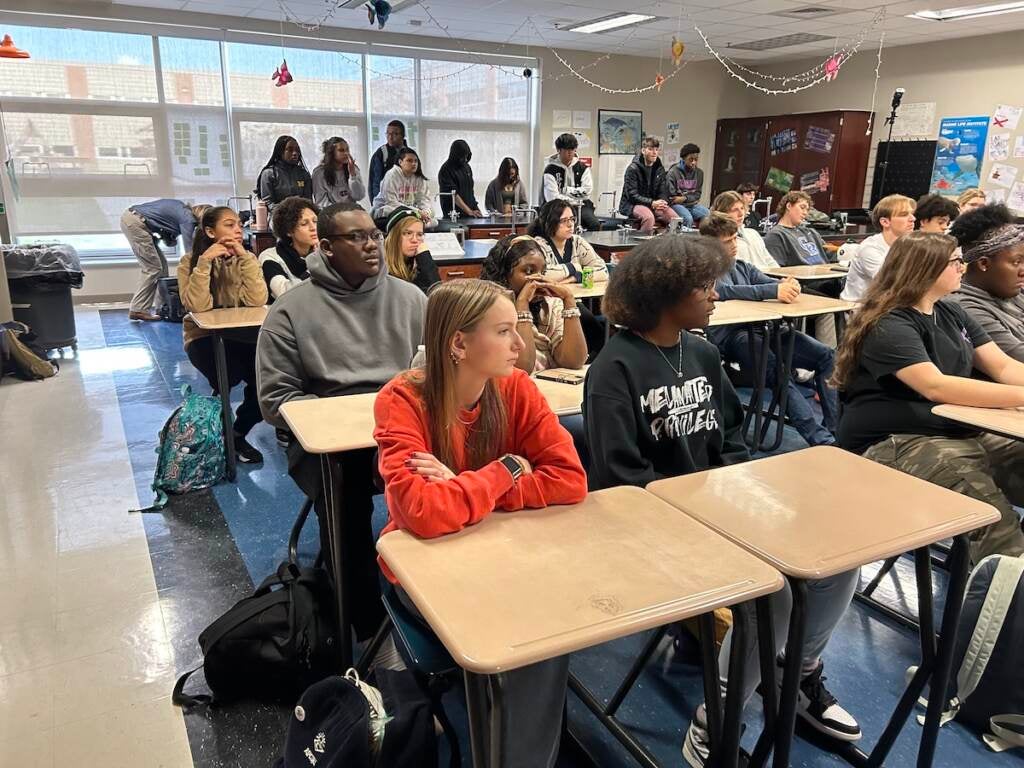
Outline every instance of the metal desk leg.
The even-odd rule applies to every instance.
[[[475,768],[487,768],[487,750],[485,740],[488,736],[487,677],[466,671],[464,672],[472,763]]]
[[[342,551],[342,542],[345,536],[345,515],[342,497],[342,485],[344,481],[339,454],[321,454],[322,490],[325,506],[331,562],[334,577],[335,593],[337,603],[339,655],[342,672],[350,668],[353,662],[351,627],[348,608],[347,589]]]
[[[501,768],[503,763],[505,732],[504,701],[504,691],[502,687],[502,680],[500,675],[492,675],[487,678],[487,685],[490,695],[490,710],[489,714],[490,726],[490,758],[487,768]]]
[[[224,340],[221,334],[215,331],[212,335],[213,341],[215,365],[218,388],[221,404],[226,464],[226,474],[228,479],[234,483],[236,477],[236,455],[233,431],[233,415],[231,410],[230,395]]]
[[[722,700],[717,657],[715,650],[714,617],[713,613],[705,613],[697,617],[700,637],[700,649],[701,653],[705,711],[710,753],[712,756],[721,754],[722,734]]]
[[[743,695],[743,683],[746,659],[746,652],[751,620],[749,603],[732,606],[733,626],[733,636],[728,668],[728,681],[725,702],[725,713],[723,719],[719,758],[714,763],[720,768],[736,768],[739,764],[739,753],[742,715],[744,706]]]
[[[775,682],[776,652],[770,596],[756,599],[756,612],[759,658],[763,708],[764,714],[764,726],[748,764],[752,768],[760,768],[765,764],[773,746],[777,719],[778,700],[779,692]]]
[[[760,438],[759,449],[766,451],[776,451],[781,445],[784,433],[786,406],[788,399],[788,383],[795,351],[795,329],[791,328],[788,342],[783,350],[781,337],[782,333],[782,325],[781,321],[775,321],[773,337],[777,362],[776,371],[776,384],[772,402],[769,407],[768,417],[765,422],[763,433]],[[778,411],[778,420],[775,440],[770,446],[765,446],[764,441],[770,428],[773,411],[777,405]]]
[[[782,689],[780,696],[778,718],[776,726],[773,768],[788,768],[791,747],[795,726],[798,691],[801,676],[806,624],[807,587],[804,581],[787,577],[792,593],[792,607],[789,624]]]
[[[745,439],[752,450],[758,450],[764,417],[763,409],[763,396],[766,386],[767,364],[771,341],[771,328],[769,323],[764,323],[761,327],[762,334],[760,356],[756,352],[753,325],[748,329],[748,352],[749,358],[753,363],[753,390],[743,422],[742,428]],[[751,420],[754,424],[754,432],[752,441],[746,438]]]

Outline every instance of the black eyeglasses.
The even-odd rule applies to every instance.
[[[962,257],[954,257],[949,260],[949,264],[956,265],[957,269],[961,269],[965,267],[966,263],[965,259],[961,256]]]
[[[365,246],[370,239],[379,244],[383,242],[384,238],[384,234],[379,230],[376,229],[371,231],[358,230],[350,233],[337,233],[324,238],[332,243],[338,240],[345,240],[354,246],[361,247]]]
[[[573,216],[569,216],[571,217],[561,218],[558,220],[560,224],[575,224],[577,219]]]

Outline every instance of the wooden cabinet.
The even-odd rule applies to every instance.
[[[863,207],[865,179],[872,136],[866,131],[871,112],[848,110],[719,120],[717,126],[711,198],[744,182],[757,184],[760,197],[770,196],[776,201],[787,191],[804,190],[810,194],[818,210],[829,214],[834,209]],[[822,178],[827,173],[827,189],[819,189],[815,181]]]
[[[480,276],[482,267],[480,263],[463,264],[446,266],[439,266],[438,270],[441,281],[445,281],[457,278],[479,278]]]
[[[499,239],[507,235],[512,234],[512,226],[495,226],[479,227],[469,227],[467,234],[468,239]]]

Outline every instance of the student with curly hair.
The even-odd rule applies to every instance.
[[[591,488],[631,485],[643,487],[654,480],[747,461],[750,457],[742,435],[743,414],[737,395],[724,372],[717,348],[689,330],[706,327],[716,300],[715,282],[728,272],[733,261],[719,242],[707,237],[663,237],[640,244],[613,272],[604,301],[609,319],[624,328],[612,338],[588,372],[584,388],[584,416],[591,459]],[[848,742],[860,738],[860,728],[824,686],[820,656],[851,599],[859,574],[855,571],[808,583],[807,624],[799,714],[815,728]],[[683,747],[683,760],[696,768],[707,764],[710,746],[703,704],[690,724]],[[788,587],[771,598],[774,632],[779,648],[785,643],[791,596]],[[747,661],[742,691],[744,702],[753,695],[759,679],[755,637],[750,637],[744,650]],[[725,639],[719,661],[724,686],[732,638]]]
[[[915,211],[916,224],[919,231],[937,233],[941,234],[946,233],[951,222],[956,219],[960,211],[959,206],[953,200],[937,194],[928,194],[918,199]]]
[[[518,316],[517,330],[523,337],[524,343],[519,353],[518,367],[530,374],[552,367],[581,368],[587,360],[587,346],[580,320],[581,313],[569,284],[557,282],[546,275],[546,264],[544,255],[534,238],[527,235],[509,235],[502,239],[491,249],[482,266],[481,279],[495,282],[512,291]]]
[[[842,447],[896,469],[991,504],[1001,512],[1002,520],[971,534],[971,558],[976,562],[988,554],[1024,554],[1024,534],[1010,502],[1024,504],[1020,478],[1024,471],[1024,444],[935,416],[931,408],[942,403],[996,408],[1024,406],[1024,365],[1005,354],[962,305],[943,299],[960,287],[964,263],[954,238],[941,234],[913,232],[897,240],[848,327],[839,348],[833,380],[844,403],[837,436]],[[974,369],[987,376],[990,382],[973,378]]]
[[[967,212],[956,220],[950,232],[959,242],[967,269],[960,288],[951,295],[1004,352],[1016,360],[1024,362],[1024,297],[1020,294],[1024,283],[1024,226],[1015,223],[1014,217],[1005,205],[988,205]]]
[[[266,249],[258,255],[264,278],[267,284],[270,303],[287,291],[309,277],[305,259],[317,245],[317,219],[320,209],[308,199],[300,197],[289,197],[275,207],[272,219],[272,227],[278,239],[274,247]]]

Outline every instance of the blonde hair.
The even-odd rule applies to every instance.
[[[199,204],[191,206],[190,205],[191,211],[197,222],[200,222],[204,215],[212,206],[208,204]]]
[[[414,280],[417,272],[415,262],[407,260],[402,253],[402,236],[406,229],[413,223],[423,224],[422,220],[415,216],[407,216],[392,227],[385,240],[384,247],[385,260],[387,265],[388,273],[409,282]]]
[[[776,212],[780,218],[785,215],[788,206],[805,200],[809,206],[814,204],[810,195],[802,191],[792,191],[785,194],[780,200]]]
[[[734,191],[726,191],[719,194],[714,200],[712,204],[712,211],[722,213],[728,214],[733,206],[738,203],[746,205],[740,194]]]
[[[836,361],[831,385],[842,390],[848,385],[856,368],[865,339],[881,318],[893,310],[914,306],[931,287],[946,268],[957,246],[956,239],[943,234],[914,231],[898,239],[891,247],[881,269],[867,291],[862,306],[849,323],[837,350]]]
[[[434,455],[454,472],[479,469],[499,457],[508,430],[506,409],[494,379],[487,381],[480,399],[478,419],[469,431],[465,447],[466,467],[456,467],[450,427],[456,423],[460,407],[456,397],[457,366],[453,358],[452,345],[456,332],[472,332],[496,302],[502,299],[508,300],[507,290],[494,283],[477,279],[456,279],[437,284],[429,294],[424,324],[425,364],[424,369],[410,372],[410,380],[418,389],[423,400]]]
[[[985,193],[980,188],[970,188],[965,190],[958,196],[957,201],[958,204],[961,209],[970,201],[978,197],[986,199]]]
[[[875,226],[881,228],[880,220],[884,218],[892,219],[895,216],[902,215],[906,212],[913,213],[916,209],[916,201],[909,197],[899,194],[891,194],[880,199],[876,204],[872,211],[872,220]]]

